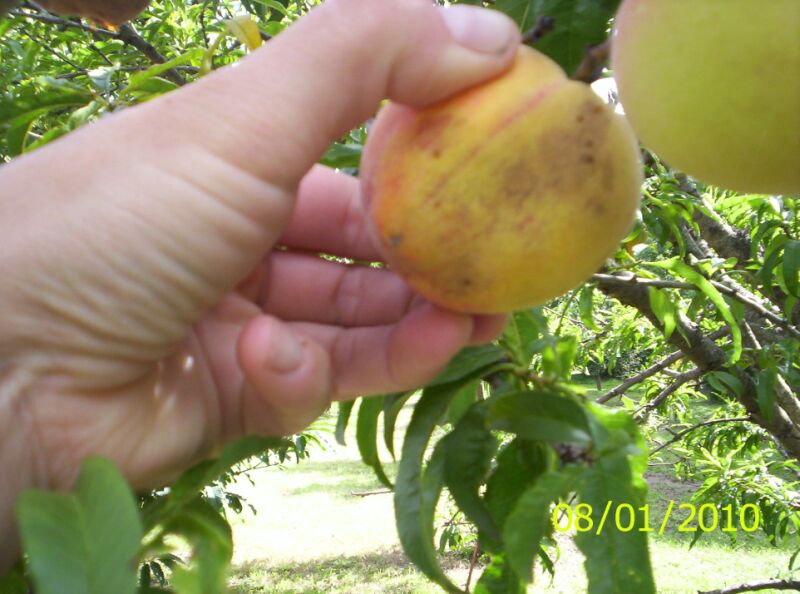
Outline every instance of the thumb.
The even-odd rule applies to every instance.
[[[192,141],[226,157],[231,163],[291,192],[331,142],[372,115],[384,97],[416,107],[435,102],[500,73],[511,64],[520,38],[516,25],[502,13],[470,6],[437,7],[429,0],[329,0],[233,68],[221,70],[184,91],[179,112],[154,105],[152,116],[159,120],[157,130],[172,129],[181,134],[192,131]],[[201,130],[190,122],[205,121]]]
[[[519,33],[513,22],[500,13],[470,6],[437,7],[429,0],[328,0],[250,56],[164,97],[113,115],[4,166],[0,218],[17,222],[5,237],[14,258],[0,258],[0,268],[13,264],[10,274],[30,277],[28,270],[38,271],[35,279],[25,282],[26,293],[0,287],[0,302],[20,304],[50,300],[41,308],[49,312],[64,309],[61,299],[80,309],[80,332],[90,329],[92,344],[107,354],[112,339],[125,354],[133,341],[154,358],[180,340],[205,311],[250,273],[279,238],[290,215],[298,183],[331,142],[371,115],[385,97],[415,106],[433,103],[504,71],[514,59]]]

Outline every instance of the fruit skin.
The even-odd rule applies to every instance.
[[[626,115],[643,143],[671,165],[705,182],[741,192],[768,193],[800,193],[800,0],[624,0],[618,11],[612,53],[612,66]]]
[[[374,234],[388,263],[417,291],[428,299],[450,309],[472,313],[503,313],[542,303],[580,284],[600,267],[631,228],[639,204],[642,173],[638,144],[627,124],[584,84],[568,80],[554,61],[531,49],[522,47],[512,68],[500,77],[443,102],[419,110],[392,103],[383,108],[371,130],[362,161],[362,190]]]
[[[114,24],[120,24],[134,18],[147,7],[150,0],[39,0],[38,4],[50,11],[66,14],[78,15],[98,21]]]

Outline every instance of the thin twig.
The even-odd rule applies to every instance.
[[[471,581],[474,569],[477,564],[478,555],[479,551],[479,542],[476,540],[470,564],[467,578],[465,586],[465,593],[469,594]]]
[[[650,451],[650,456],[652,456],[663,449],[679,441],[687,434],[701,427],[724,423],[743,422],[751,422],[750,417],[734,417],[730,418],[726,418],[714,419],[702,422],[688,428],[676,434],[673,438]]]
[[[634,412],[635,416],[640,417],[645,415],[657,407],[682,386],[692,380],[700,378],[703,374],[703,370],[699,368],[695,368],[681,374],[669,385],[660,392],[657,396]]]
[[[523,34],[521,40],[523,44],[532,44],[538,41],[543,37],[554,29],[556,20],[552,17],[548,16],[541,16],[534,25],[534,26]]]
[[[590,84],[601,78],[603,71],[607,65],[610,56],[611,46],[611,39],[607,40],[597,45],[589,47],[586,52],[582,61],[573,75],[572,79]]]

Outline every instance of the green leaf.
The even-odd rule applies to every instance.
[[[501,450],[496,459],[496,467],[487,481],[485,497],[486,504],[496,524],[502,527],[522,493],[556,462],[555,454],[545,443],[515,438]]]
[[[503,337],[504,342],[513,354],[515,364],[526,368],[530,366],[532,357],[535,352],[538,339],[547,332],[547,321],[539,307],[515,312],[505,330]]]
[[[460,351],[442,372],[427,385],[431,387],[449,383],[461,380],[479,370],[491,366],[496,363],[507,360],[507,354],[501,349],[493,344],[469,347]]]
[[[693,268],[679,260],[675,258],[667,261],[650,263],[651,265],[667,269],[686,280],[696,285],[712,302],[730,328],[733,341],[733,350],[728,362],[732,364],[739,360],[742,350],[742,339],[741,330],[722,295],[709,281]]]
[[[14,95],[0,96],[0,130],[20,126],[22,122],[30,122],[50,112],[88,104],[95,98],[90,91],[67,82],[48,78],[42,78],[33,83],[29,83],[19,89]]]
[[[666,292],[654,287],[649,287],[649,299],[651,308],[663,326],[665,339],[669,340],[676,326],[677,319],[675,306],[671,298]]]
[[[383,412],[384,418],[383,422],[384,426],[384,442],[393,459],[396,459],[394,443],[394,436],[397,419],[402,409],[410,398],[415,394],[413,390],[408,392],[391,394],[384,397],[384,405]]]
[[[169,494],[160,507],[154,510],[156,515],[152,517],[146,517],[146,525],[150,526],[160,518],[171,513],[175,509],[193,500],[198,492],[236,464],[254,456],[261,454],[270,448],[276,448],[292,444],[288,440],[277,438],[267,438],[251,435],[231,442],[225,447],[217,458],[207,460],[196,465],[188,470],[171,486]]]
[[[444,448],[440,445],[436,448],[423,480],[422,463],[424,455],[434,429],[462,385],[457,382],[426,388],[415,408],[405,436],[396,481],[394,501],[396,522],[399,538],[407,556],[425,575],[451,593],[459,593],[460,589],[451,582],[439,565],[433,542],[433,522],[436,504],[444,479]]]
[[[573,73],[583,59],[588,47],[602,43],[608,36],[609,22],[615,13],[620,0],[496,0],[495,7],[512,17],[520,26],[523,31],[528,31],[542,15],[552,17],[555,22],[553,30],[533,46],[556,61],[569,74]]]
[[[466,384],[460,389],[448,408],[447,413],[447,420],[451,425],[456,426],[461,419],[479,398],[479,395],[482,390],[480,378]]]
[[[486,423],[486,402],[482,401],[474,404],[450,434],[442,440],[446,458],[445,480],[450,492],[461,510],[476,526],[482,534],[482,540],[486,539],[497,542],[500,538],[500,532],[479,493],[480,488],[488,474],[493,456],[497,448],[497,441],[489,430]]]
[[[557,393],[536,390],[512,392],[488,400],[488,422],[491,428],[514,433],[524,438],[544,441],[552,443],[563,443],[567,442],[588,445],[591,440],[585,410],[572,399]]]
[[[721,394],[729,394],[735,397],[740,397],[743,392],[743,386],[741,380],[731,373],[723,371],[714,371],[705,375],[704,379]]]
[[[509,563],[515,572],[527,583],[533,582],[533,561],[540,548],[540,542],[547,532],[551,520],[550,503],[568,495],[585,469],[580,466],[569,466],[559,471],[550,471],[538,478],[535,483],[522,494],[513,510],[509,515],[503,527],[503,540],[505,544]]]
[[[335,169],[343,169],[347,168],[358,169],[360,166],[360,162],[363,151],[363,146],[359,145],[334,143],[330,146],[320,161],[322,164]]]
[[[351,400],[349,401],[340,401],[337,405],[337,419],[335,431],[335,436],[336,442],[343,446],[346,445],[345,440],[345,433],[355,401]]]
[[[361,399],[357,419],[357,441],[360,454],[364,463],[373,468],[374,472],[381,483],[391,489],[393,485],[386,475],[379,458],[377,446],[378,418],[384,407],[384,396],[374,396]]]
[[[757,377],[757,398],[759,409],[767,422],[771,422],[775,411],[775,386],[777,378],[777,373],[775,369],[765,369],[760,371]]]
[[[164,526],[166,533],[179,535],[190,542],[193,549],[191,563],[187,566],[175,566],[171,581],[175,587],[177,594],[222,594],[226,593],[227,571],[232,557],[233,547],[231,528],[227,521],[210,503],[198,496],[190,503],[182,507],[180,512],[170,517]]]
[[[792,239],[787,241],[784,248],[783,262],[782,271],[784,280],[788,293],[795,298],[800,298],[800,240],[796,240]]]
[[[590,413],[589,418],[590,429],[594,444],[593,453],[602,456],[620,454],[627,455],[631,465],[632,484],[644,495],[647,490],[647,485],[643,477],[646,470],[649,458],[647,445],[639,426],[632,416],[628,411],[619,409],[611,409],[589,401],[587,408]]]
[[[199,64],[203,57],[204,50],[201,48],[195,48],[177,56],[161,64],[156,64],[145,70],[132,74],[128,80],[128,85],[119,93],[123,95],[141,90],[143,85],[152,78],[159,76],[168,70],[177,66],[184,66],[188,64]]]
[[[505,555],[501,554],[492,555],[491,561],[484,571],[480,579],[476,584],[474,590],[474,594],[524,594],[526,589],[523,581],[516,575],[511,567],[506,561]]]
[[[598,328],[594,320],[593,311],[593,306],[594,286],[590,284],[586,284],[580,291],[579,296],[579,312],[581,320],[587,328],[597,331]]]
[[[75,490],[72,494],[27,490],[17,500],[17,520],[25,549],[29,557],[29,566],[38,593],[43,594],[79,594],[134,593],[137,583],[136,560],[142,533],[136,500],[122,475],[109,460],[93,457],[83,461]]]
[[[28,594],[29,590],[29,586],[26,580],[22,562],[20,561],[4,574],[0,578],[0,591],[4,594]]]
[[[586,557],[585,565],[589,584],[589,591],[593,594],[656,594],[647,543],[647,533],[637,529],[645,524],[641,507],[645,502],[644,496],[634,483],[629,460],[623,453],[611,456],[600,458],[583,473],[577,489],[582,503],[588,504],[591,510],[592,526],[590,530],[577,532],[575,539],[577,544]],[[620,514],[620,522],[616,521],[615,514],[621,504],[630,506],[635,517],[630,519],[625,506]],[[619,529],[626,526],[630,520],[634,528],[627,532]],[[607,519],[601,520],[608,507]]]

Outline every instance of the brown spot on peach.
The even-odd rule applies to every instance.
[[[394,248],[398,246],[402,243],[403,239],[403,235],[399,233],[395,233],[388,236],[387,238],[387,242],[390,247]]]

